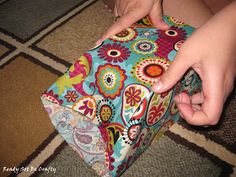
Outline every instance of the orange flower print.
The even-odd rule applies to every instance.
[[[67,94],[63,97],[67,99],[67,102],[74,102],[77,100],[75,99],[79,97],[78,96],[75,91],[67,91]]]
[[[137,89],[133,86],[131,86],[125,93],[126,99],[126,103],[129,104],[131,105],[129,106],[135,106],[135,104],[139,103],[141,100],[140,93],[141,95],[141,90],[139,89]]]

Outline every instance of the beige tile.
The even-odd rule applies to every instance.
[[[31,62],[23,57],[19,56],[17,58],[0,70],[0,92],[1,96],[0,103],[0,126],[1,124],[0,133],[0,167],[12,167],[17,166],[36,150],[35,149],[55,130],[47,114],[44,110],[40,98],[41,93],[51,85],[58,77],[58,76]],[[1,175],[6,175],[8,174],[1,171]]]
[[[37,44],[37,46],[48,51],[49,52],[69,62],[73,62],[76,59],[82,54],[92,47],[93,45],[98,39],[112,23],[113,17],[104,6],[104,5],[100,0],[87,8],[63,25],[55,30],[49,35],[45,37],[42,41]]]

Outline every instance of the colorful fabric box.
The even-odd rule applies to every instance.
[[[189,71],[182,80],[171,90],[162,94],[153,93],[151,87],[166,70],[173,60],[177,52],[185,40],[195,29],[171,17],[164,17],[165,21],[171,26],[169,30],[165,31],[159,30],[153,27],[147,17],[118,34],[113,36],[94,48],[85,53],[69,68],[67,72],[54,83],[46,92],[42,94],[41,98],[47,112],[53,124],[57,130],[70,146],[101,176],[112,177],[121,175],[150,145],[155,137],[159,137],[175,122],[179,119],[178,111],[173,98],[179,92],[185,91],[192,94],[200,90],[201,84],[200,79],[193,71]]]

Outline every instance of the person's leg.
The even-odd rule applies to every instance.
[[[169,15],[174,17],[185,22],[190,25],[197,27],[201,26],[206,21],[217,12],[223,8],[231,2],[233,1],[231,0],[163,0],[163,10],[165,15]]]
[[[210,9],[203,0],[163,0],[163,7],[164,15],[169,15],[174,17],[187,23],[196,27],[200,26],[201,24],[211,17],[213,13],[212,13]],[[115,1],[116,0],[102,0],[106,6],[109,10],[110,11],[112,11],[114,7]],[[209,0],[207,1],[212,1],[210,0]]]
[[[186,23],[195,27],[199,27],[200,26],[210,18],[213,14],[213,13],[210,8],[206,5],[204,1],[200,0],[164,0],[163,3],[163,11],[164,15],[167,15],[172,16]]]
[[[167,15],[172,16],[186,23],[195,27],[199,27],[213,15],[232,1],[233,0],[163,0],[163,11],[164,15]],[[112,11],[114,7],[115,1],[116,0],[102,0],[110,10],[108,11]]]
[[[219,11],[227,5],[233,1],[234,0],[204,0],[205,2],[209,7],[212,11],[213,13],[217,13]]]

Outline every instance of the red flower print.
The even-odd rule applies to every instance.
[[[53,91],[54,90],[47,90],[49,91],[45,91],[42,96],[42,98],[43,98],[57,104],[60,104],[60,106],[63,102],[63,100],[59,99],[59,95],[55,93],[55,95]]]
[[[84,105],[80,107],[79,106],[79,110],[84,110],[84,115],[90,114],[91,116],[93,112],[93,105],[91,101],[90,100],[87,100],[83,101],[83,103]]]
[[[134,88],[136,87],[131,86],[125,93],[126,99],[126,103],[129,104],[131,105],[129,106],[135,106],[135,104],[141,101],[141,96],[140,98],[141,90],[139,89]]]
[[[150,126],[153,125],[158,122],[161,118],[161,117],[163,114],[165,110],[163,106],[163,103],[161,103],[157,106],[153,106],[150,110],[148,114],[147,120],[147,124]]]
[[[67,99],[67,102],[74,102],[77,100],[75,99],[79,97],[78,96],[75,91],[67,91],[67,94],[63,97]]]
[[[131,53],[128,48],[125,47],[120,44],[115,43],[113,44],[106,44],[101,47],[98,51],[98,56],[103,59],[109,62],[113,62],[115,63],[119,62],[123,62],[123,60],[127,60]]]

